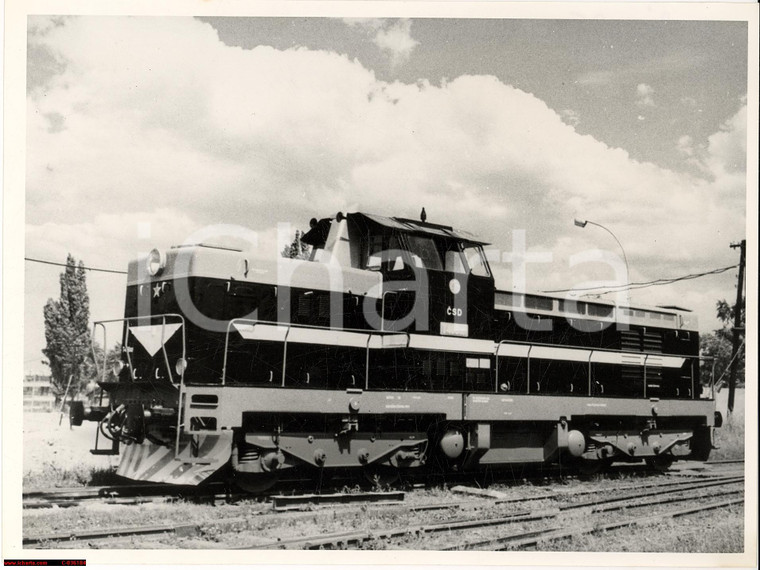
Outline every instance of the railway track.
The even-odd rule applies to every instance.
[[[221,483],[213,483],[200,487],[184,487],[165,484],[147,485],[126,485],[53,489],[41,489],[22,494],[22,509],[61,508],[74,507],[89,502],[96,501],[106,504],[137,504],[159,500],[174,500],[181,499],[204,500],[222,500],[231,496]]]
[[[297,538],[285,541],[251,545],[241,549],[337,549],[358,548],[365,544],[379,541],[386,542],[413,537],[429,536],[439,532],[514,525],[520,523],[558,520],[561,515],[570,511],[586,509],[591,513],[599,513],[657,505],[691,502],[698,498],[693,495],[674,496],[679,493],[743,484],[743,477],[725,477],[707,481],[674,483],[665,489],[655,489],[641,494],[640,489],[632,493],[560,505],[556,508],[533,512],[525,511],[513,513],[500,517],[485,518],[478,516],[462,519],[454,519],[440,523],[416,525],[380,530],[350,532]],[[556,525],[537,531],[532,531],[530,536],[520,533],[509,536],[509,540],[528,539],[533,537],[543,541],[552,532],[560,533],[564,530]],[[730,488],[711,493],[711,496],[737,495],[743,493],[743,488]],[[464,543],[444,550],[471,549],[482,544],[469,545]],[[741,501],[733,500],[724,504],[735,504]],[[693,506],[693,512],[699,512],[700,508]],[[578,528],[574,528],[570,534],[578,533]]]
[[[106,539],[155,535],[195,536],[205,534],[206,528],[212,526],[218,531],[239,531],[248,527],[250,523],[249,519],[239,517],[227,519],[217,519],[203,523],[188,523],[88,529],[66,531],[26,537],[21,540],[24,545],[35,546],[43,544],[78,541],[94,541]],[[395,505],[403,501],[405,496],[403,492],[364,493],[320,495],[284,496],[271,497],[274,512],[284,512],[297,506],[322,504],[345,505],[351,503],[373,504],[380,503]]]
[[[702,478],[636,483],[618,487],[614,495],[583,499],[600,493],[595,489],[568,490],[561,489],[534,495],[490,500],[469,500],[398,505],[404,498],[403,493],[344,493],[328,495],[283,495],[267,497],[272,503],[268,513],[263,510],[254,517],[258,522],[243,518],[216,519],[207,523],[171,524],[124,528],[104,528],[30,536],[23,539],[23,544],[33,547],[66,542],[99,542],[127,537],[169,535],[181,537],[206,535],[210,525],[218,532],[242,533],[261,523],[262,518],[271,518],[270,525],[276,527],[278,517],[288,516],[292,522],[319,516],[320,509],[329,506],[344,514],[360,511],[369,515],[397,514],[408,516],[433,511],[451,511],[451,517],[469,510],[482,511],[480,516],[465,518],[451,518],[437,523],[388,529],[384,531],[339,533],[252,545],[243,548],[270,549],[297,548],[353,548],[377,539],[392,542],[415,536],[428,536],[447,531],[496,527],[555,520],[564,513],[586,509],[593,513],[635,508],[646,505],[678,503],[696,497],[678,498],[679,494],[691,491],[707,491],[721,487],[723,492],[735,495],[743,491],[732,487],[744,483],[743,475],[728,473],[717,473]],[[40,508],[44,505],[72,506],[96,499],[111,504],[134,504],[147,501],[185,499],[222,499],[223,486],[204,486],[205,496],[198,493],[199,488],[190,488],[194,493],[182,494],[188,490],[164,485],[138,485],[30,491],[24,495],[24,508]],[[532,537],[506,535],[502,544],[506,549]],[[524,506],[539,501],[558,503],[550,509],[526,510]],[[498,516],[485,516],[485,512],[495,509],[508,510],[516,505],[522,509],[515,512],[504,512]],[[479,548],[483,546],[461,544],[454,548]],[[549,527],[544,533],[559,532],[563,529]],[[309,510],[305,513],[288,512],[294,510]],[[539,540],[548,539],[538,534]],[[495,548],[502,542],[490,545]]]
[[[109,486],[42,489],[22,493],[22,505],[24,509],[60,508],[75,507],[91,501],[97,501],[108,504],[138,504],[163,500],[169,501],[177,499],[220,503],[247,498],[246,494],[232,493],[222,482],[213,482],[200,487],[162,484],[114,485]],[[507,482],[511,479],[517,483],[547,483],[570,480],[582,477],[565,468],[553,466],[529,466],[510,472],[502,472],[492,478],[496,481]],[[724,460],[697,464],[696,468],[707,473],[697,474],[691,473],[689,465],[667,472],[674,475],[713,477],[712,466],[720,466],[732,464],[743,464],[744,460]],[[647,476],[652,473],[645,465],[615,465],[599,477],[614,478],[618,476]],[[313,499],[300,505],[296,499],[288,508],[296,509],[320,503],[320,499]],[[280,496],[297,495],[297,486],[279,488]],[[336,494],[344,480],[323,489],[328,494]],[[472,477],[463,476],[446,482],[450,484],[457,482],[465,483],[472,482]],[[265,500],[278,495],[272,493],[259,496]],[[280,501],[281,510],[287,510],[285,499]],[[329,503],[338,501],[324,501]],[[318,497],[323,495],[312,495]]]
[[[513,534],[497,538],[480,541],[462,543],[442,550],[481,550],[498,551],[537,546],[543,542],[559,540],[572,537],[639,525],[645,525],[654,524],[668,518],[674,518],[728,507],[743,503],[741,499],[716,500],[706,504],[648,516],[632,517],[605,523],[599,523],[584,525],[570,529],[554,527],[544,528],[537,530]],[[686,502],[691,498],[672,499],[670,502]],[[730,491],[720,495],[738,494],[742,491]],[[645,503],[637,506],[646,506]],[[664,500],[657,503],[662,504]]]

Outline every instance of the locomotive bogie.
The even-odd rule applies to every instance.
[[[237,445],[238,460],[232,466],[236,470],[260,473],[306,465],[318,468],[353,468],[373,464],[410,470],[424,465],[427,436],[425,432],[357,432],[351,434],[277,433],[246,433],[242,444]]]

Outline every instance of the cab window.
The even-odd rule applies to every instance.
[[[478,245],[468,246],[464,248],[464,252],[470,272],[470,274],[477,276],[486,277],[490,276],[490,272],[488,266],[482,247]]]
[[[382,261],[382,252],[385,250],[383,236],[379,235],[374,235],[369,237],[368,248],[365,267],[366,269],[375,270],[380,270],[383,259]]]
[[[448,251],[445,251],[445,271],[461,274],[466,274],[467,272],[465,262],[459,244],[450,244]]]
[[[405,261],[401,254],[405,251],[399,239],[396,235],[387,236],[379,235],[370,236],[367,243],[366,258],[364,265],[365,269],[376,271],[381,270],[390,272],[395,271],[402,271],[405,267]]]
[[[413,261],[416,267],[431,270],[442,270],[442,265],[441,258],[434,241],[430,237],[408,235],[407,238],[409,245],[409,250],[412,256]]]

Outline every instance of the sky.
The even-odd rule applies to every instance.
[[[615,278],[608,264],[577,261],[579,255],[596,248],[622,258],[621,248],[609,233],[593,225],[574,227],[573,218],[589,219],[611,230],[625,251],[632,283],[681,276],[735,265],[739,254],[728,245],[745,237],[747,109],[747,26],[741,22],[461,19],[399,19],[112,17],[34,17],[28,19],[25,256],[64,263],[68,251],[91,267],[125,270],[129,259],[156,246],[169,248],[210,224],[238,224],[259,233],[256,257],[275,257],[295,229],[308,229],[308,220],[353,211],[416,218],[424,205],[430,221],[472,231],[492,244],[497,285],[545,292]],[[673,304],[693,309],[704,332],[719,327],[714,315],[717,299],[735,299],[736,269],[718,275],[632,291],[631,303],[648,305]],[[45,374],[43,304],[58,296],[58,267],[25,263],[25,371]],[[90,271],[88,281],[93,319],[119,318],[123,312],[125,276]],[[524,240],[530,259],[522,284],[508,254]]]

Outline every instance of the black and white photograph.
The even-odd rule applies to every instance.
[[[757,23],[757,5],[589,5],[409,4],[278,3],[234,12],[204,3],[161,12],[78,4],[70,11],[47,4],[6,21],[3,247],[3,558],[13,563],[35,560],[78,564],[158,564],[247,561],[312,563],[443,564],[752,566],[757,546]]]

